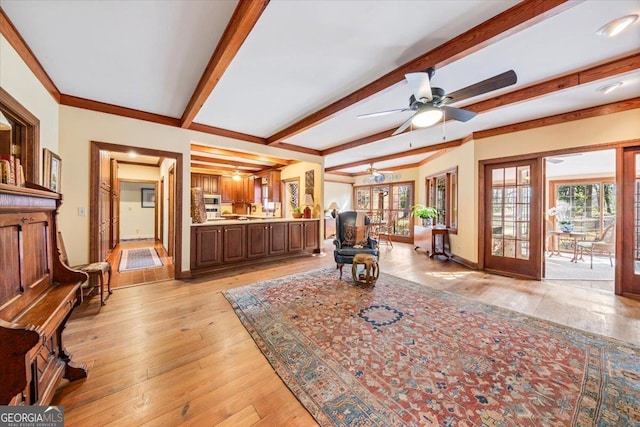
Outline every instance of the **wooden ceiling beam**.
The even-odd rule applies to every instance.
[[[206,156],[190,155],[191,161],[204,162],[214,164],[231,165],[231,166],[247,168],[254,170],[261,170],[265,168],[273,168],[272,164],[265,165],[263,164],[249,163],[232,160],[218,157],[215,158]]]
[[[193,94],[184,112],[180,121],[181,128],[189,128],[198,113],[217,84],[264,11],[270,0],[239,0],[238,4]]]
[[[418,161],[414,163],[406,164],[390,167],[385,169],[392,169],[394,173],[397,170],[413,168],[417,167],[420,165]],[[368,172],[357,172],[359,173],[356,173],[348,174],[353,177],[361,176],[365,176],[371,174]],[[382,173],[386,173],[384,172],[379,172]]]
[[[364,165],[368,165],[372,163],[400,158],[420,154],[426,153],[459,146],[464,142],[464,139],[455,140],[446,142],[427,146],[414,149],[402,152],[368,159],[349,163],[325,168],[325,173],[332,173],[344,169]]]
[[[336,113],[381,91],[403,82],[405,74],[424,70],[429,67],[439,68],[469,55],[496,42],[541,22],[566,10],[582,2],[583,0],[572,1],[564,0],[526,0],[518,4],[430,51],[401,66],[341,99],[311,114],[283,130],[276,133],[268,138],[269,145],[281,142],[330,118]]]
[[[19,33],[2,8],[0,6],[0,32],[9,43],[16,51],[20,57],[44,87],[59,104],[60,102],[61,93],[25,41]]]
[[[513,91],[482,101],[461,108],[479,113],[483,113],[498,108],[513,104],[530,100],[569,88],[633,71],[640,69],[640,52],[604,64],[600,64],[589,68],[553,78],[543,82]],[[323,156],[372,143],[390,137],[397,128],[395,127],[375,134],[356,139],[321,151]]]
[[[221,156],[233,157],[262,162],[271,163],[275,166],[285,166],[296,162],[293,160],[285,159],[277,157],[248,153],[244,152],[211,147],[197,144],[191,144],[190,149],[193,152],[201,152],[214,155]]]

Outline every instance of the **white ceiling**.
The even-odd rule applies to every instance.
[[[392,1],[303,1],[271,0],[197,115],[194,122],[258,137],[267,138],[388,73],[519,3],[515,1],[472,0]],[[26,1],[0,0],[0,4],[61,93],[180,119],[234,11],[238,1],[61,1]],[[430,83],[449,93],[513,68],[519,78],[515,85],[452,105],[460,107],[582,69],[590,68],[640,52],[640,21],[616,38],[597,37],[594,31],[614,18],[640,12],[640,0],[590,0],[575,5],[553,16],[440,67]],[[444,130],[441,125],[411,132],[324,156],[326,168],[402,153],[409,150],[465,137],[474,132],[640,96],[640,71],[636,70],[480,114],[467,123],[448,121]],[[286,137],[283,142],[302,148],[324,150],[401,125],[410,112],[359,120],[357,114],[408,107],[409,86],[396,84],[346,108],[306,130]],[[422,161],[429,153],[376,161],[375,167],[386,169]],[[594,90],[610,81],[624,81],[622,88],[606,96]],[[353,174],[366,170],[367,165],[341,169]]]

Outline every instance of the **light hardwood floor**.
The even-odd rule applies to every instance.
[[[152,239],[140,240],[123,241],[117,245],[106,260],[111,264],[113,275],[111,279],[111,285],[113,289],[128,286],[165,280],[174,278],[174,267],[172,258],[168,257],[166,252],[160,242],[156,242]],[[148,247],[155,247],[159,256],[163,263],[162,267],[149,268],[140,270],[118,272],[122,250],[129,249],[139,249]]]
[[[140,286],[116,289],[104,308],[95,297],[75,310],[65,332],[66,347],[73,353],[75,361],[88,363],[89,375],[86,380],[62,385],[52,403],[65,406],[65,426],[109,425],[135,426],[140,425],[167,426],[187,425],[208,426],[308,426],[316,423],[278,377],[241,324],[221,291],[230,288],[325,266],[335,266],[330,245],[327,240],[324,257],[306,257],[249,267],[213,276],[186,281],[173,280]],[[380,265],[383,272],[396,275],[422,284],[567,325],[634,343],[640,343],[640,301],[617,297],[610,292],[575,285],[570,282],[516,280],[469,270],[453,262],[431,260],[408,244],[394,243],[394,247],[382,247]]]

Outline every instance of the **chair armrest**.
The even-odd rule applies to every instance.
[[[368,237],[369,247],[372,249],[377,249],[378,245],[378,240],[374,239],[373,239],[370,237]]]
[[[333,243],[336,247],[336,249],[341,249],[341,242],[337,239],[335,239],[334,238]]]

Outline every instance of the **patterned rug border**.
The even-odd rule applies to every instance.
[[[150,268],[156,268],[164,266],[164,263],[160,257],[156,247],[149,247],[147,248],[125,249],[121,251],[120,259],[118,265],[118,272],[124,272],[140,270]],[[126,268],[126,264],[128,260],[128,255],[130,251],[147,250],[151,253],[151,256],[154,262],[154,266],[147,266],[130,268]]]
[[[428,296],[442,299],[448,302],[461,303],[465,309],[469,307],[482,312],[503,316],[527,328],[539,328],[561,336],[573,344],[585,346],[593,341],[601,341],[602,345],[598,350],[609,346],[626,347],[636,352],[640,352],[640,346],[612,337],[602,335],[503,307],[478,301],[466,296],[438,289],[387,273],[381,273],[378,283],[384,283],[386,278],[390,278],[413,291]],[[338,278],[336,270],[329,266],[256,282],[227,290],[222,292],[239,319],[267,360],[288,388],[320,425],[334,425],[334,421],[329,417],[304,388],[288,367],[280,359],[279,353],[272,350],[268,343],[268,338],[264,336],[234,299],[234,295],[239,295],[253,288],[258,289],[272,284],[276,286],[289,282],[294,278],[311,277],[333,274]],[[370,416],[376,425],[394,425],[403,423],[391,412],[381,405]],[[319,348],[310,340],[303,336],[301,337],[321,361],[326,357],[325,351]],[[362,293],[366,293],[372,289],[358,287],[348,279],[340,281],[347,286],[352,286]],[[576,407],[572,423],[573,426],[581,416],[581,408]],[[602,351],[595,351],[587,357],[599,357]],[[580,387],[584,388],[588,378],[586,372]],[[290,329],[288,324],[286,330],[296,329],[295,325]],[[359,384],[350,383],[357,389]]]

